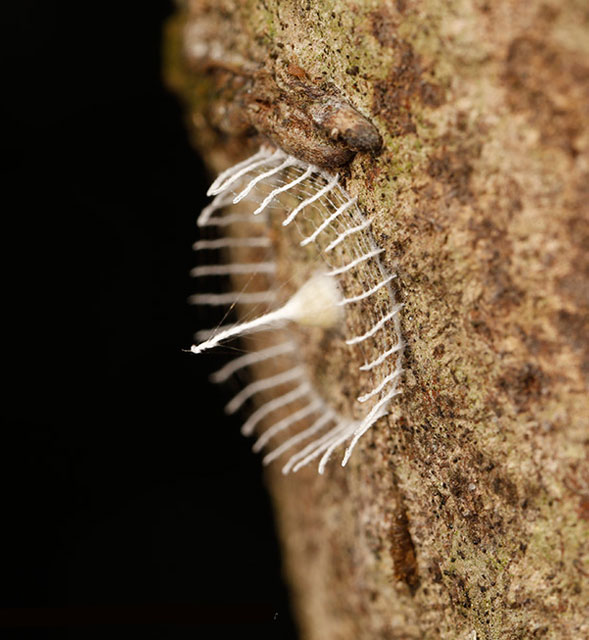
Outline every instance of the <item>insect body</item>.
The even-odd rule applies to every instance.
[[[382,249],[377,245],[370,230],[371,222],[339,183],[339,176],[297,159],[278,149],[263,147],[256,154],[219,175],[208,191],[215,198],[198,218],[198,226],[232,227],[236,233],[230,237],[196,242],[196,250],[228,249],[241,256],[243,251],[266,251],[261,259],[197,266],[192,276],[230,275],[238,287],[230,293],[215,292],[193,296],[193,303],[210,305],[239,304],[247,311],[239,323],[196,334],[201,341],[191,349],[198,354],[230,339],[264,331],[289,337],[241,356],[214,374],[213,379],[222,381],[241,369],[265,363],[287,363],[269,376],[254,381],[241,390],[226,408],[234,413],[249,399],[273,389],[285,389],[282,393],[265,398],[244,424],[242,431],[249,435],[261,424],[271,424],[259,435],[254,451],[272,444],[280,434],[283,440],[263,458],[266,464],[286,452],[290,454],[282,472],[295,471],[318,457],[320,474],[336,448],[346,445],[342,465],[346,464],[360,437],[387,412],[391,399],[400,393],[399,384],[403,348],[399,315],[401,305],[396,302],[391,283],[394,277],[381,262]],[[320,392],[308,365],[301,359],[296,328],[335,334],[346,350],[356,350],[355,357],[361,357],[362,388],[347,408],[337,407]],[[313,269],[286,299],[280,300],[281,289],[269,234],[273,223],[288,236],[288,242],[314,257]],[[271,423],[272,414],[286,410],[286,415]],[[252,284],[261,274],[263,283]]]

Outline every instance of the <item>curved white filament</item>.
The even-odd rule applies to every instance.
[[[283,163],[272,169],[259,175],[250,181],[246,187],[233,199],[233,204],[236,204],[246,197],[257,184],[263,180],[274,175],[287,167],[292,166],[293,162],[292,158],[287,158]]]
[[[193,245],[193,251],[210,250],[214,250],[223,248],[244,247],[271,247],[271,241],[269,237],[263,237],[239,238],[222,238],[211,240],[202,240],[196,241]]]
[[[363,365],[358,368],[362,371],[368,371],[381,364],[392,354],[397,353],[403,349],[404,344],[401,340],[397,344],[383,353],[374,360],[367,364]]]
[[[370,337],[374,336],[385,324],[394,317],[403,306],[402,304],[399,304],[394,307],[392,311],[379,320],[374,326],[365,333],[359,336],[346,340],[346,344],[353,345],[361,342],[365,340]]]
[[[403,370],[399,369],[394,371],[383,379],[380,384],[371,391],[357,398],[358,402],[363,403],[376,395],[392,381],[400,376]]]
[[[291,189],[308,178],[316,169],[313,165],[310,165],[302,175],[283,186],[275,189],[263,200],[261,204],[253,213],[253,215],[259,215],[270,203],[276,196]]]
[[[337,304],[343,305],[357,302],[365,299],[369,297],[385,286],[393,280],[397,275],[391,275],[384,280],[380,282],[371,289],[351,298],[345,298]]]
[[[261,435],[253,446],[253,451],[256,452],[260,451],[270,439],[280,432],[310,415],[317,412],[321,408],[321,403],[319,400],[315,400],[308,405],[295,412],[290,414],[275,424],[270,427]]]
[[[291,448],[300,442],[310,437],[319,431],[335,417],[335,412],[325,407],[325,412],[308,428],[297,434],[296,434],[274,449],[263,458],[263,464],[268,464],[281,455],[285,451]]]
[[[229,305],[237,303],[244,304],[254,304],[267,303],[274,300],[275,294],[271,291],[263,291],[261,292],[232,292],[217,294],[213,293],[205,294],[194,294],[188,298],[189,304],[200,305],[218,306],[225,305]]]
[[[354,198],[346,202],[320,224],[311,235],[306,238],[302,241],[300,243],[301,246],[305,246],[313,241],[317,238],[319,234],[331,225],[334,221],[339,216],[356,203],[357,199],[355,196]]]
[[[295,219],[299,212],[309,205],[318,200],[334,188],[338,181],[339,177],[337,173],[324,187],[298,205],[287,217],[282,223],[283,226],[287,226]]]
[[[247,274],[250,273],[272,273],[276,271],[276,263],[272,262],[268,262],[262,263],[258,262],[256,263],[234,263],[222,265],[206,265],[193,268],[189,274],[193,277],[198,277],[215,275]]]
[[[244,161],[243,166],[237,171],[232,172],[230,176],[218,186],[211,185],[206,195],[215,195],[223,191],[226,191],[228,187],[236,182],[240,178],[251,171],[272,161],[276,157],[277,153],[275,152],[270,155],[266,152],[261,159],[257,159],[258,154],[256,154],[249,159],[249,161]],[[231,169],[237,168],[237,165]],[[252,161],[255,157],[256,161]]]
[[[211,375],[211,380],[218,383],[225,381],[234,373],[243,368],[262,361],[276,357],[295,350],[298,346],[293,342],[289,341],[263,349],[254,351],[239,357],[231,361],[223,367]]]
[[[275,375],[252,382],[243,389],[226,405],[225,410],[227,414],[233,414],[242,406],[244,402],[254,395],[259,392],[303,377],[304,373],[304,369],[301,365],[297,367]]]
[[[348,229],[343,232],[333,241],[324,249],[326,253],[331,251],[335,248],[350,236],[366,229],[372,224],[372,219],[368,219],[359,225]]]
[[[269,401],[260,406],[248,419],[242,426],[241,431],[243,435],[251,435],[259,422],[272,412],[289,404],[309,393],[310,389],[310,384],[306,381],[299,386],[285,394]]]

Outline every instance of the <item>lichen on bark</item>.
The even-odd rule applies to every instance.
[[[589,637],[589,9],[584,2],[433,0],[226,1],[185,0],[167,28],[167,81],[185,100],[192,139],[213,172],[255,150],[261,139],[255,121],[244,116],[243,92],[263,73],[273,87],[262,99],[293,104],[308,114],[307,103],[292,95],[294,85],[338,96],[375,126],[384,143],[380,152],[354,152],[342,173],[347,189],[375,219],[374,230],[387,266],[398,273],[398,294],[404,303],[403,330],[407,344],[404,392],[389,415],[367,434],[345,470],[334,463],[321,478],[310,468],[283,479],[278,468],[270,467],[267,480],[275,502],[289,579],[303,638],[556,639]]]

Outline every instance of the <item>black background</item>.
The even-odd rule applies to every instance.
[[[219,364],[217,355],[197,357],[183,351],[207,319],[185,303],[194,286],[187,273],[195,261],[191,248],[208,178],[188,143],[179,103],[162,86],[160,53],[162,24],[173,8],[168,2],[21,2],[3,3],[2,196],[5,344],[4,422],[0,452],[2,476],[1,496],[0,637],[63,638],[104,638],[120,626],[128,637],[157,638],[222,637],[252,631],[260,638],[294,638],[268,498],[264,489],[259,458],[250,453],[251,442],[239,435],[240,416],[228,420],[221,411],[232,390],[211,385],[206,376]]]

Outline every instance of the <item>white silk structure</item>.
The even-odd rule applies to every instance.
[[[237,337],[263,332],[278,339],[238,357],[213,374],[212,380],[222,382],[243,369],[272,363],[271,375],[251,381],[227,404],[226,411],[232,414],[252,399],[256,407],[242,427],[244,435],[259,434],[253,450],[267,449],[264,464],[286,455],[283,473],[293,472],[319,458],[318,471],[322,474],[335,449],[346,446],[341,463],[344,467],[361,437],[388,412],[392,399],[400,393],[403,349],[398,303],[392,286],[393,276],[382,263],[383,249],[377,245],[371,229],[372,222],[342,187],[339,176],[300,161],[280,150],[262,147],[257,153],[220,174],[207,193],[215,197],[199,216],[198,227],[231,228],[231,236],[200,240],[193,247],[198,252],[223,252],[232,257],[224,264],[202,264],[191,270],[194,277],[227,276],[240,287],[228,292],[198,293],[189,299],[195,305],[240,306],[240,322],[197,333],[192,351],[196,354]],[[321,394],[297,340],[297,331],[304,331],[306,326],[330,332],[336,329],[345,349],[358,351],[351,360],[362,359],[359,368],[363,389],[353,397],[355,416],[346,416]],[[306,257],[315,260],[314,271],[287,300],[281,300],[280,276],[274,248],[277,227],[279,233],[294,230],[288,237]],[[240,256],[255,255],[251,261]]]

